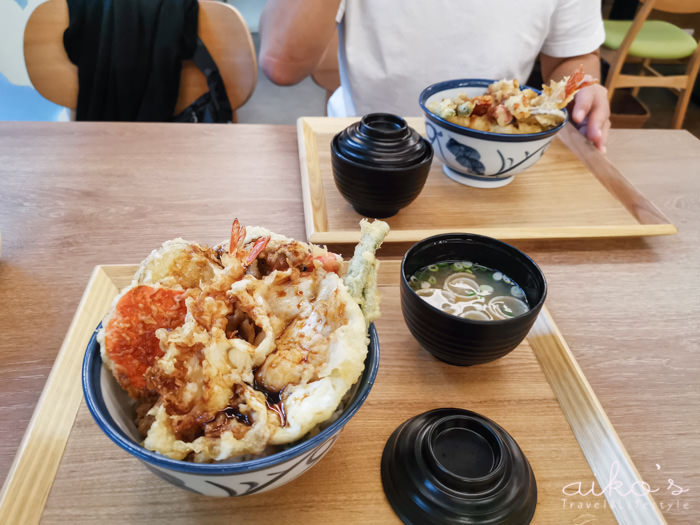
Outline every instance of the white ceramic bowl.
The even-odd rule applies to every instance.
[[[312,438],[302,441],[278,453],[262,458],[235,463],[219,463],[203,464],[174,460],[144,448],[140,444],[141,440],[132,418],[131,400],[114,379],[110,371],[102,365],[99,345],[96,340],[96,331],[87,347],[82,370],[83,391],[88,408],[98,425],[110,439],[120,447],[137,458],[153,473],[176,486],[201,494],[211,496],[241,496],[265,491],[281,486],[296,478],[317,463],[328,451],[336,441],[342,428],[358,410],[368,395],[375,379],[379,363],[379,344],[376,329],[372,323],[369,330],[370,342],[362,376],[353,388],[353,393],[341,415],[331,424]]]
[[[445,81],[430,85],[420,94],[419,103],[424,113],[427,138],[432,145],[436,156],[442,160],[444,173],[452,179],[465,185],[484,188],[491,188],[503,186],[511,182],[516,174],[530,167],[540,159],[558,131],[566,124],[568,116],[559,126],[543,132],[524,134],[509,134],[486,132],[464,127],[451,123],[428,110],[428,106],[445,98],[452,98],[462,93],[472,97],[483,94],[494,80],[482,79],[458,79]]]

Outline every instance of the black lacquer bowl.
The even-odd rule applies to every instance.
[[[331,143],[332,168],[336,186],[343,197],[362,215],[375,218],[386,218],[394,215],[418,196],[426,182],[433,156],[433,149],[429,142],[408,126],[404,119],[395,115],[382,113],[372,113],[364,117],[335,135]]]
[[[474,412],[455,408],[442,408],[423,413],[406,421],[395,430],[386,443],[381,460],[381,474],[384,491],[391,506],[404,523],[419,524],[483,524],[520,525],[529,523],[535,511],[537,496],[536,484],[533,472],[524,454],[512,437],[496,423]]]
[[[547,289],[545,277],[537,265],[525,254],[511,245],[489,237],[466,233],[451,233],[434,236],[415,243],[405,254],[401,265],[400,290],[402,312],[409,330],[423,348],[439,359],[452,364],[467,366],[493,361],[505,355],[517,347],[529,331],[544,303]],[[446,313],[423,300],[409,285],[410,276],[425,266],[445,261],[466,261],[480,264],[500,271],[512,278],[523,290],[531,309],[524,314],[501,320],[477,320],[462,318]]]

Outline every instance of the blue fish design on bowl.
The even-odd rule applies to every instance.
[[[485,168],[482,162],[480,161],[481,157],[477,150],[469,146],[462,144],[451,138],[446,142],[446,149],[455,156],[455,160],[460,164],[465,167],[468,171],[477,175],[484,175]]]

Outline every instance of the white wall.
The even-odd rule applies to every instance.
[[[0,72],[12,83],[18,85],[31,85],[24,63],[23,52],[23,40],[24,28],[31,13],[36,6],[46,0],[0,0]]]
[[[257,32],[259,28],[259,22],[260,14],[265,4],[265,0],[225,0],[228,4],[233,6],[240,11],[246,22],[251,32]]]

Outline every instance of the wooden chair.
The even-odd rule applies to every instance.
[[[69,60],[63,45],[63,34],[69,23],[67,0],[49,0],[37,6],[30,16],[24,32],[24,53],[26,65],[31,82],[40,94],[52,102],[73,109],[77,108],[78,88],[77,67]],[[198,33],[218,67],[235,117],[235,110],[243,105],[251,96],[257,83],[257,60],[251,34],[243,18],[234,7],[218,1],[199,0],[199,12]],[[183,62],[179,94],[174,114],[178,114],[208,90],[204,75],[190,59]]]
[[[615,90],[621,88],[634,88],[633,94],[636,95],[640,87],[664,87],[673,89],[679,94],[671,126],[676,129],[681,128],[700,65],[700,47],[694,38],[673,24],[658,20],[648,20],[652,10],[656,10],[669,13],[700,13],[700,0],[644,0],[633,21],[605,20],[606,40],[600,54],[610,65],[606,83],[609,99],[612,100]],[[650,65],[655,61],[675,61],[680,59],[687,60],[684,74],[664,75]],[[623,64],[631,59],[641,60],[641,71],[639,75],[622,73]]]

